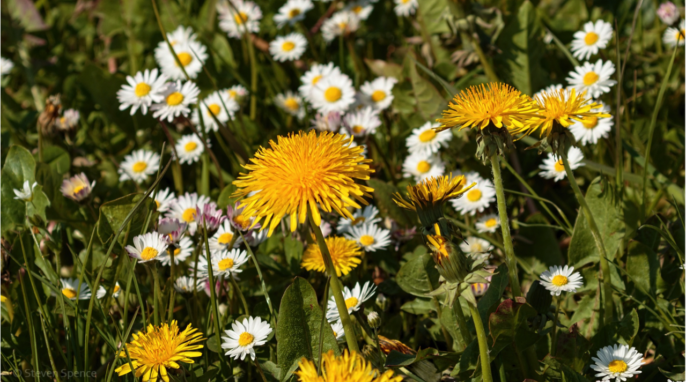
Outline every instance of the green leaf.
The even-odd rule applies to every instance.
[[[519,235],[528,239],[528,242],[522,240],[516,242],[515,252],[517,253],[517,257],[527,262],[533,267],[536,262],[540,262],[547,268],[553,265],[562,265],[563,261],[562,254],[554,232],[551,228],[539,226],[542,224],[550,224],[544,216],[539,212],[528,217],[525,223],[533,226],[522,226],[519,231]]]
[[[413,211],[409,211],[398,206],[393,200],[393,194],[399,191],[394,185],[392,185],[376,179],[370,179],[368,182],[369,186],[374,189],[374,199],[377,203],[377,205],[382,214],[390,217],[403,227],[408,227],[415,226],[417,221]]]
[[[512,16],[506,23],[504,29],[498,38],[497,45],[502,52],[495,60],[502,63],[494,66],[501,70],[499,74],[503,81],[512,85],[523,93],[530,95],[544,86],[541,79],[546,78],[547,74],[541,66],[540,61],[545,44],[540,40],[542,35],[540,24],[535,8],[531,2],[527,0],[520,7],[516,16]]]
[[[538,314],[529,304],[516,302],[510,299],[507,299],[499,305],[495,312],[490,315],[489,320],[489,325],[490,333],[494,343],[501,341],[508,343],[512,341],[518,331],[524,330],[528,330],[526,327],[522,328],[522,326],[526,326],[527,319]]]
[[[568,366],[560,362],[556,359],[548,356],[542,361],[546,366],[550,366],[545,369],[545,375],[550,379],[562,379],[562,381],[571,382],[590,382],[583,375],[574,370]]]
[[[48,28],[35,6],[34,1],[28,0],[9,0],[7,6],[12,17],[18,20],[22,28],[27,32],[32,32],[44,30]]]
[[[285,256],[286,260],[289,265],[291,271],[297,274],[299,271],[304,249],[303,243],[292,236],[287,236],[284,241],[284,248]]]
[[[401,81],[402,77],[402,67],[397,64],[376,59],[370,59],[364,58],[365,63],[372,73],[373,73],[377,76],[393,77]]]
[[[507,266],[504,262],[496,269],[496,273],[492,278],[489,287],[484,296],[480,298],[477,304],[477,308],[483,322],[488,322],[489,313],[494,306],[498,305],[509,282]]]
[[[447,0],[423,0],[418,2],[419,14],[423,20],[424,23],[429,34],[438,34],[451,32],[446,21],[445,16],[450,14],[450,11]]]
[[[319,336],[323,313],[320,309],[315,290],[304,278],[296,277],[294,281],[285,291],[280,304],[278,322],[276,330],[278,364],[283,368],[287,366],[292,365],[303,357],[313,360],[317,365],[319,361]],[[323,341],[322,352],[333,350],[336,355],[341,354],[329,323],[325,323],[322,332],[324,337]],[[285,373],[281,377],[282,382],[289,377],[291,373]]]
[[[416,315],[422,315],[427,314],[435,310],[435,306],[432,300],[428,299],[417,298],[407,302],[401,306],[401,310],[408,313]],[[444,310],[449,310],[448,308]]]
[[[640,293],[655,296],[657,288],[657,284],[661,281],[661,276],[659,271],[660,267],[660,261],[654,251],[650,248],[642,243],[635,241],[631,241],[626,249],[627,255],[626,267],[627,273],[631,276],[631,280]]]
[[[26,204],[27,216],[32,217],[36,215],[40,216],[44,222],[47,222],[46,212],[46,208],[51,204],[47,196],[43,191],[43,186],[37,185],[33,190],[33,197],[32,201]]]
[[[30,187],[34,182],[35,170],[36,164],[34,158],[28,150],[20,146],[15,145],[10,148],[4,163],[2,170],[2,181],[0,185],[1,195],[1,230],[3,234],[17,226],[23,226],[25,219],[27,205],[24,201],[14,199],[16,196],[13,190],[22,188],[24,182],[28,180]]]
[[[435,267],[435,264],[430,254],[426,253],[414,257],[402,265],[396,276],[396,281],[401,288],[406,292],[415,296],[424,297],[430,292],[438,288],[439,274]]]
[[[230,183],[222,190],[217,200],[217,204],[218,208],[223,209],[227,208],[228,205],[233,207],[234,203],[240,198],[232,198],[231,195],[236,191],[236,186]]]
[[[131,194],[109,202],[104,203],[100,208],[97,233],[100,239],[103,244],[109,241],[123,222],[124,222],[128,213],[132,210],[143,195],[144,194]],[[142,230],[149,211],[155,208],[155,204],[151,197],[136,211],[130,221],[128,229],[128,237],[130,242],[136,236],[142,233]],[[123,241],[126,235],[122,234],[119,239]],[[123,247],[127,243],[120,243]]]
[[[63,175],[69,172],[71,161],[70,157],[68,152],[58,146],[45,146],[43,152],[43,162],[48,164],[58,175]]]
[[[613,260],[623,237],[623,222],[620,210],[615,205],[613,194],[606,181],[599,177],[593,180],[586,193],[586,201],[592,213],[603,240],[608,258]],[[569,256],[569,263],[578,268],[589,263],[595,263],[599,261],[599,253],[583,212],[581,209],[578,214],[568,252]]]
[[[620,338],[623,339],[625,344],[631,346],[635,337],[638,333],[640,324],[638,314],[635,308],[628,314],[626,314],[618,324],[617,332]]]
[[[430,81],[420,76],[414,63],[414,60],[408,55],[405,59],[404,66],[407,71],[413,90],[419,112],[422,117],[426,120],[433,120],[446,108],[447,102]]]

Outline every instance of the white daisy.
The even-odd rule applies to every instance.
[[[212,269],[214,278],[218,279],[222,278],[227,279],[233,274],[243,272],[240,268],[249,259],[246,251],[235,248],[231,250],[223,250],[212,252],[211,255]],[[198,262],[198,275],[202,275],[203,279],[209,277],[209,267],[206,256],[202,256]]]
[[[77,296],[79,300],[89,300],[91,297],[91,291],[89,287],[86,282],[82,280],[81,282],[76,278],[68,278],[70,279],[60,278],[61,286],[61,292],[63,296],[71,300],[77,300]]]
[[[362,287],[358,281],[352,291],[347,287],[344,288],[343,295],[349,314],[359,310],[363,303],[372,297],[376,291],[376,286],[371,282],[367,280]],[[329,322],[340,321],[340,317],[334,297],[332,296],[328,302],[326,317]]]
[[[177,219],[168,217],[162,218],[160,216],[158,223],[157,232],[163,235],[169,244],[174,244],[178,243],[181,238],[184,237],[188,226],[185,222],[182,222]]]
[[[121,287],[119,283],[117,282],[116,282],[113,288],[112,293],[112,297],[117,299],[121,291]],[[106,294],[107,292],[105,288],[101,285],[100,285],[96,294],[97,299],[102,299]]]
[[[262,13],[259,7],[253,1],[236,0],[232,0],[233,7],[225,1],[221,1],[217,3],[217,8],[220,28],[228,34],[228,36],[239,39],[246,31],[249,33],[258,33],[260,29],[259,22],[262,17]]]
[[[610,61],[603,62],[602,59],[594,63],[586,62],[581,66],[576,67],[570,74],[567,80],[571,87],[575,88],[579,94],[585,91],[587,97],[594,98],[598,98],[603,94],[609,92],[611,87],[615,85],[617,81],[610,79],[615,70],[615,65]]]
[[[390,106],[394,98],[392,94],[392,90],[397,81],[395,78],[389,77],[379,77],[370,82],[365,82],[360,89],[360,93],[362,100],[365,104],[373,106],[376,110],[384,110]]]
[[[253,230],[248,233],[248,236],[246,236],[246,243],[252,247],[255,247],[259,245],[267,239],[267,236],[268,230]]]
[[[450,201],[454,208],[461,214],[465,215],[467,214],[474,215],[478,212],[483,212],[490,204],[494,202],[496,193],[493,184],[490,180],[482,178],[478,173],[474,172],[465,173],[466,182],[467,186],[476,183],[466,194],[459,198],[453,199]]]
[[[230,97],[229,98],[240,104],[243,99],[250,93],[248,91],[244,86],[240,85],[234,85],[230,87],[231,88],[225,90],[226,94]]]
[[[479,233],[485,233],[487,232],[491,233],[495,233],[500,226],[500,219],[498,215],[494,214],[489,214],[483,216],[479,218],[475,224],[476,228]]]
[[[182,293],[190,293],[194,291],[201,291],[203,288],[203,281],[199,279],[196,280],[195,287],[193,287],[193,277],[184,276],[180,276],[175,280],[174,287],[177,292]]]
[[[297,117],[298,120],[302,120],[305,115],[305,109],[302,98],[298,95],[289,90],[282,94],[278,94],[275,98],[275,104],[287,113],[293,116]]]
[[[583,278],[578,272],[574,272],[574,268],[566,265],[564,267],[560,266],[552,266],[540,275],[541,283],[546,289],[550,291],[553,296],[559,296],[563,292],[574,292],[583,285]]]
[[[30,184],[28,180],[25,180],[22,185],[22,189],[13,189],[14,194],[16,195],[14,199],[21,200],[27,202],[31,202],[33,199],[33,190],[37,184],[37,182]]]
[[[187,236],[183,236],[173,247],[173,255],[170,255],[171,247],[166,251],[164,255],[160,255],[158,259],[163,266],[170,266],[172,259],[176,265],[177,264],[181,263],[187,259],[193,252],[194,248],[192,239]]]
[[[201,212],[205,205],[211,201],[207,196],[201,195],[199,197],[197,193],[189,193],[187,192],[183,195],[178,197],[175,203],[172,204],[166,215],[167,218],[176,219],[187,224],[190,234],[194,235],[197,229],[198,224],[196,220],[197,212],[198,208]]]
[[[418,0],[394,0],[395,5],[394,10],[397,16],[409,17],[409,16],[414,14],[418,6]]]
[[[156,202],[157,211],[161,213],[168,211],[171,206],[175,201],[176,197],[175,193],[168,188],[163,189],[158,191],[154,198],[155,204]],[[153,194],[149,195],[152,199]]]
[[[348,11],[339,11],[335,13],[323,23],[321,29],[324,40],[329,43],[339,36],[355,32],[359,26],[359,20],[355,13]]]
[[[464,253],[476,255],[488,252],[493,249],[493,245],[489,241],[473,236],[469,236],[471,237],[466,237],[464,241],[460,244],[460,248]]]
[[[428,155],[421,153],[408,155],[403,164],[403,177],[412,178],[418,183],[430,177],[438,177],[444,174],[445,167],[443,162],[438,155]]]
[[[183,45],[193,41],[197,41],[197,35],[193,31],[191,27],[178,26],[174,31],[167,34],[167,38],[172,46]]]
[[[675,4],[670,1],[668,1],[661,4],[656,12],[659,18],[667,25],[671,25],[675,23],[680,17],[680,13],[678,9]]]
[[[310,120],[312,128],[321,131],[338,132],[344,135],[346,135],[340,132],[339,128],[341,125],[341,113],[337,112],[330,112],[326,113],[317,113],[314,118]]]
[[[345,74],[336,73],[327,76],[318,81],[312,90],[310,97],[310,101],[315,109],[322,113],[335,112],[343,112],[347,110],[350,105],[354,102],[355,91],[351,79]]]
[[[14,66],[13,62],[10,60],[3,57],[0,57],[0,77],[4,76],[10,73],[10,72]]]
[[[267,338],[272,331],[271,327],[267,321],[262,321],[261,317],[248,317],[241,322],[236,320],[232,325],[232,329],[225,331],[226,336],[222,337],[223,342],[221,346],[231,358],[244,360],[247,355],[254,361],[256,356],[254,347],[263,345],[267,342]]]
[[[368,205],[362,209],[358,209],[352,214],[353,218],[352,220],[344,217],[340,218],[337,225],[337,232],[341,234],[349,232],[351,228],[365,223],[373,224],[381,221],[378,208],[372,205]]]
[[[565,178],[566,176],[566,172],[562,160],[563,159],[549,152],[547,157],[539,167],[542,171],[538,175],[547,179],[553,179],[557,182]],[[567,157],[569,161],[569,167],[573,170],[583,165],[583,154],[580,149],[573,147],[569,150]]]
[[[173,44],[173,53],[166,41],[160,42],[154,52],[155,58],[161,69],[162,73],[172,80],[179,80],[186,79],[184,72],[192,79],[195,79],[202,70],[204,63],[208,56],[206,47],[197,41],[192,39],[182,42]],[[174,52],[182,66],[181,68],[174,55]]]
[[[577,58],[583,60],[587,60],[593,55],[598,53],[599,49],[604,49],[612,37],[613,31],[611,24],[602,20],[598,20],[594,23],[589,21],[583,26],[583,30],[575,33],[571,46],[572,55]]]
[[[368,0],[358,0],[348,3],[343,10],[348,11],[356,15],[359,20],[366,20],[372,12],[373,8],[372,2]]]
[[[201,139],[195,134],[189,134],[181,137],[176,143],[175,148],[181,164],[187,163],[190,164],[197,162],[204,151],[204,146]]]
[[[233,119],[235,112],[239,110],[239,105],[234,99],[230,98],[227,92],[224,91],[220,92],[214,92],[199,102],[199,108],[193,109],[192,122],[197,126],[201,126],[199,113],[198,109],[202,111],[203,122],[206,129],[206,131],[218,131],[220,125],[218,125],[214,118],[224,125],[229,119]]]
[[[303,83],[299,88],[299,93],[311,103],[311,93],[315,85],[322,79],[333,74],[341,74],[340,69],[335,67],[333,63],[329,63],[325,65],[321,64],[314,64],[299,80]]]
[[[133,152],[130,154],[124,157],[124,159],[120,164],[118,171],[120,175],[120,181],[132,180],[139,184],[147,180],[148,176],[156,174],[160,164],[160,157],[158,153],[142,149]]]
[[[274,18],[278,28],[282,28],[287,23],[293,26],[299,21],[304,20],[306,12],[313,8],[313,3],[309,0],[288,0],[278,11]]]
[[[672,27],[666,29],[663,35],[663,43],[668,46],[672,48],[676,45],[684,46],[684,37],[686,34],[686,19],[682,19],[682,20],[678,28]]]
[[[378,111],[371,107],[365,107],[365,108],[352,112],[346,114],[344,118],[344,124],[349,132],[356,137],[362,137],[370,134],[374,134],[378,126],[382,125],[379,116]]]
[[[282,62],[287,61],[291,61],[299,59],[305,51],[307,47],[307,40],[301,33],[292,33],[285,36],[279,36],[269,44],[269,50],[275,61]]]
[[[83,172],[68,179],[63,180],[60,190],[64,196],[75,201],[79,202],[87,198],[91,193],[93,187],[95,186],[96,182],[89,183],[89,180]]]
[[[345,336],[345,331],[341,321],[340,320],[335,322],[331,323],[331,328],[335,337],[337,341],[343,340]]]
[[[597,372],[596,377],[601,378],[599,382],[611,381],[614,379],[615,382],[625,381],[641,373],[638,369],[642,366],[643,362],[642,354],[638,352],[635,348],[624,345],[616,344],[613,346],[606,346],[597,351],[596,357],[592,357],[595,364],[589,366]]]
[[[583,121],[575,121],[569,128],[570,132],[574,135],[575,139],[583,145],[592,144],[596,144],[600,138],[604,138],[607,137],[614,124],[612,117],[608,118],[586,117]],[[603,106],[598,111],[609,113],[610,111],[610,107],[598,101],[595,101]]]
[[[416,153],[426,155],[430,155],[438,152],[443,147],[447,147],[453,136],[449,129],[441,132],[436,132],[435,128],[439,127],[442,124],[438,123],[427,122],[420,127],[413,130],[411,135],[406,139],[406,144],[410,153],[414,154]]]
[[[120,104],[119,110],[124,110],[131,107],[130,114],[133,115],[140,108],[143,115],[147,114],[148,109],[152,103],[162,101],[163,97],[160,93],[164,88],[167,78],[163,73],[158,76],[158,69],[146,70],[138,73],[134,76],[127,76],[126,80],[127,82],[117,93],[117,97]]]
[[[390,243],[390,231],[385,229],[379,228],[375,223],[363,223],[363,224],[352,226],[345,236],[347,239],[356,241],[366,252],[374,252],[377,250],[384,250]]]
[[[166,256],[167,244],[167,240],[164,236],[157,232],[150,232],[145,234],[139,235],[133,238],[133,246],[127,244],[126,249],[129,255],[137,259],[142,263],[154,260],[159,260],[159,257]]]
[[[78,110],[72,109],[67,109],[60,118],[55,121],[55,127],[60,130],[65,131],[71,130],[75,128],[78,124],[80,118],[80,114]]]
[[[191,111],[190,106],[197,102],[197,97],[200,92],[195,83],[188,81],[182,84],[181,81],[169,82],[160,94],[163,96],[161,102],[152,104],[151,108],[154,118],[165,119],[169,122],[173,122],[174,118],[180,115],[187,116]]]
[[[225,250],[229,250],[229,245],[236,234],[232,226],[231,222],[227,218],[223,223],[218,229],[216,233],[209,239],[210,249],[212,252]],[[239,236],[235,241],[232,248],[237,248],[241,242],[241,238]]]

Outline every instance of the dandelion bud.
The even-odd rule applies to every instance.
[[[458,284],[464,282],[471,271],[471,265],[472,261],[458,248],[452,245],[445,237],[437,235],[428,235],[427,237],[437,269],[443,278],[450,283]]]
[[[381,323],[381,319],[378,313],[374,311],[367,315],[367,318],[369,326],[373,329],[377,329],[380,327]]]

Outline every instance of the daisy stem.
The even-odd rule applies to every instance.
[[[221,335],[219,321],[219,316],[218,311],[214,277],[212,261],[207,233],[206,225],[206,221],[203,216],[203,236],[204,244],[208,266],[208,272],[210,287],[211,306],[212,312],[214,316],[214,324],[216,343],[217,349],[221,349]],[[225,357],[220,356],[220,360],[225,360]]]
[[[267,382],[267,380],[257,359],[255,359],[254,362],[259,373],[261,377],[262,381]]]
[[[570,168],[566,153],[560,150],[559,154],[562,159],[567,177],[581,207],[584,215],[586,219],[599,252],[600,262],[600,267],[602,280],[604,299],[604,318],[605,322],[611,322],[613,317],[612,287],[610,269],[607,255],[603,240],[592,214],[583,194],[579,188],[574,176],[572,169]]]
[[[472,338],[467,325],[466,319],[459,300],[459,296],[454,299],[453,306],[453,310],[457,319],[459,327],[463,340],[464,349],[472,342]]]
[[[494,184],[496,192],[498,211],[501,223],[501,228],[505,250],[505,258],[508,269],[509,279],[514,298],[522,296],[518,275],[517,263],[513,247],[508,217],[499,159],[499,155],[492,155],[490,159],[494,178]]]
[[[150,265],[150,272],[152,273],[154,282],[153,291],[154,292],[153,296],[154,300],[153,305],[153,315],[154,323],[157,327],[160,324],[159,305],[160,294],[159,289],[159,276],[156,268],[154,265]]]
[[[342,324],[344,328],[346,341],[350,352],[360,352],[352,323],[341,288],[341,284],[339,280],[328,248],[319,225],[315,223],[309,205],[308,207],[308,216],[310,227],[315,234],[316,240],[322,254],[326,268],[327,273],[331,278],[330,286],[333,294]]]
[[[262,272],[256,257],[252,250],[250,246],[245,239],[241,230],[237,230],[242,240],[246,245],[246,249],[251,258],[252,259],[259,277],[260,279],[262,291],[265,297],[273,322],[273,326],[276,327],[277,323],[277,317],[273,309],[271,301],[267,289]],[[232,237],[232,241],[228,248],[233,248],[233,243],[235,242]]]
[[[488,342],[480,315],[476,307],[470,304],[470,310],[476,331],[480,357],[480,361],[482,368],[482,382],[493,382],[490,365],[490,359],[488,346]]]
[[[256,105],[257,101],[256,94],[257,90],[258,70],[258,64],[256,59],[254,47],[251,38],[252,36],[245,32],[247,42],[250,62],[251,68],[251,82],[250,105],[250,119],[254,121],[256,116]]]
[[[556,308],[555,315],[553,319],[553,328],[551,342],[551,346],[550,353],[551,357],[555,355],[556,351],[557,342],[558,322],[558,318],[561,306],[562,301],[559,295],[556,298],[557,305],[556,303]]]
[[[243,306],[245,314],[249,316],[250,315],[248,305],[244,296],[233,276],[234,275],[229,275],[230,280],[233,288],[235,290],[239,297]]]

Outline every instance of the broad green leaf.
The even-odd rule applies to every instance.
[[[50,206],[51,203],[46,195],[43,191],[43,186],[37,185],[33,190],[33,197],[32,201],[26,204],[26,213],[30,218],[36,215],[40,216],[44,222],[47,222],[46,212],[46,208]]]
[[[508,271],[506,264],[502,263],[495,271],[496,274],[491,278],[491,282],[485,295],[478,300],[477,307],[483,323],[489,322],[488,321],[489,314],[494,307],[498,305],[509,282]],[[487,332],[488,328],[486,328]]]
[[[430,299],[417,298],[407,302],[401,306],[401,310],[408,313],[416,315],[422,315],[427,314],[435,310],[434,302]]]
[[[368,182],[369,186],[374,189],[374,199],[376,202],[379,209],[383,215],[391,217],[394,220],[402,227],[411,227],[417,225],[417,220],[415,212],[404,209],[398,206],[393,200],[393,194],[399,191],[397,188],[391,184],[375,179],[370,179]]]
[[[318,364],[319,360],[319,336],[323,313],[320,308],[315,291],[305,278],[296,277],[294,281],[285,291],[282,298],[279,310],[278,325],[276,329],[277,349],[277,359],[282,371],[304,357],[311,360]],[[337,342],[330,325],[325,322],[322,332],[324,337],[323,341],[322,352],[333,350],[336,355],[340,354]],[[290,373],[282,373],[281,380],[286,380]]]
[[[284,247],[285,257],[288,264],[292,272],[296,274],[299,272],[304,249],[302,242],[291,236],[289,236],[284,239]]]
[[[405,59],[404,66],[410,79],[417,105],[420,115],[426,120],[431,120],[437,118],[447,105],[447,102],[430,81],[419,75],[417,68],[409,54]]]
[[[620,210],[615,205],[613,194],[606,181],[601,178],[596,178],[591,183],[586,192],[586,201],[592,213],[603,240],[607,255],[610,260],[614,258],[623,237],[623,222]],[[599,253],[585,217],[583,210],[580,210],[575,223],[573,234],[568,251],[569,263],[578,268],[589,263],[599,262]]]
[[[490,334],[495,344],[500,340],[511,341],[519,330],[525,330],[521,327],[526,324],[527,319],[536,315],[537,313],[529,304],[516,302],[510,299],[507,299],[499,305],[495,312],[490,315],[488,323],[489,323]]]
[[[67,151],[58,146],[45,146],[43,152],[43,162],[48,164],[58,175],[63,175],[69,172],[71,161],[70,157]]]
[[[519,235],[528,239],[528,241],[521,240],[516,242],[515,252],[518,258],[529,263],[533,267],[538,261],[547,268],[553,265],[562,265],[563,261],[562,256],[557,239],[554,232],[551,228],[540,226],[544,224],[550,224],[544,216],[539,212],[528,217],[525,223],[529,225],[535,225],[532,227],[522,226],[519,231]]]
[[[28,150],[20,146],[15,145],[10,148],[4,163],[2,170],[2,181],[0,186],[1,194],[1,222],[3,234],[17,226],[23,226],[25,219],[27,205],[24,201],[15,199],[14,189],[22,189],[23,183],[28,180],[30,187],[34,182],[36,164],[34,158]]]
[[[617,333],[624,343],[630,346],[632,345],[634,339],[638,333],[640,324],[639,317],[636,309],[632,309],[628,314],[626,314],[618,324]]]
[[[448,4],[448,0],[423,0],[418,2],[419,14],[429,34],[438,34],[451,32],[445,18],[446,15],[450,14],[450,10]]]
[[[133,209],[143,194],[131,194],[109,202],[104,203],[100,208],[98,224],[98,236],[103,244],[108,242],[116,232],[116,231],[124,221],[129,212]],[[147,215],[150,210],[155,208],[155,204],[151,197],[136,212],[129,223],[128,232],[129,243],[136,236],[141,234]],[[123,241],[126,235],[122,234],[119,239]],[[128,243],[120,243],[123,247]],[[151,218],[154,222],[155,217]],[[128,230],[125,226],[124,231]]]
[[[646,245],[636,241],[631,241],[628,246],[626,252],[627,252],[626,271],[630,275],[630,279],[641,294],[648,294],[655,296],[657,289],[657,285],[661,280],[661,276],[659,271],[660,267],[660,261],[654,251]]]
[[[439,286],[438,280],[439,274],[435,267],[435,264],[431,255],[427,253],[414,257],[401,266],[401,268],[396,276],[396,281],[401,288],[406,292],[419,297],[424,297]]]
[[[230,183],[224,187],[224,188],[221,192],[217,200],[217,206],[221,209],[225,209],[229,206],[233,207],[233,203],[234,204],[238,198],[232,198],[231,195],[235,192],[236,186],[232,184],[234,183]]]
[[[560,362],[556,359],[548,356],[541,362],[548,366],[545,370],[545,375],[549,378],[545,380],[560,380],[568,382],[590,382],[583,375],[574,370],[568,366]]]

